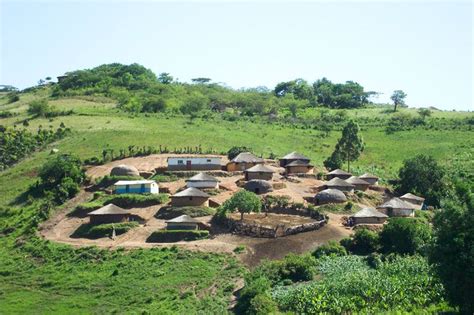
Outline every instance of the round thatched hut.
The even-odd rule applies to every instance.
[[[258,179],[254,179],[249,181],[244,185],[244,189],[253,192],[257,194],[261,194],[271,192],[273,189],[272,184],[267,181]]]
[[[140,174],[138,170],[133,166],[125,165],[120,165],[113,167],[110,173],[110,175],[115,176],[140,176]]]
[[[315,204],[320,205],[332,203],[343,203],[347,201],[347,199],[345,195],[342,191],[335,189],[325,189],[316,194],[315,199]]]

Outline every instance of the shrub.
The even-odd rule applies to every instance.
[[[113,195],[108,198],[103,204],[106,205],[112,203],[120,207],[128,208],[133,207],[142,207],[161,204],[168,202],[168,194],[120,194],[118,195]]]
[[[8,100],[8,104],[16,102],[20,100],[19,93],[17,92],[9,92],[7,96]]]
[[[209,236],[209,231],[205,230],[159,230],[152,233],[147,240],[147,242],[161,242],[165,243],[170,242],[187,241],[191,241],[208,238]]]
[[[248,314],[263,315],[272,314],[276,312],[278,308],[276,303],[271,297],[268,293],[260,293],[253,297],[250,301],[250,305],[246,312]]]
[[[191,217],[199,217],[213,215],[216,213],[215,209],[207,207],[189,206],[182,207],[178,207],[166,206],[168,207],[163,207],[157,212],[156,217],[160,219],[166,219],[164,220],[171,219],[177,217],[181,215],[187,215]]]
[[[231,160],[237,156],[239,154],[243,152],[252,152],[251,148],[243,146],[235,146],[231,148],[230,148],[227,153],[228,159]]]
[[[47,99],[38,99],[40,100],[35,100],[30,102],[29,105],[28,110],[27,110],[29,114],[41,117],[45,117],[47,113],[51,112],[53,110],[52,109],[49,105]]]
[[[77,229],[72,236],[76,237],[95,238],[100,238],[112,235],[113,229],[115,229],[116,236],[117,235],[123,234],[136,227],[139,225],[137,222],[125,222],[121,223],[113,223],[96,225],[88,224],[84,224]]]
[[[379,237],[378,233],[364,228],[360,229],[357,229],[354,235],[348,240],[341,241],[341,245],[343,245],[346,249],[352,253],[360,255],[366,255],[379,250],[380,248],[380,244]]]
[[[415,210],[415,217],[424,222],[427,223],[427,224],[432,222],[433,220],[434,215],[435,215],[433,211],[425,210]]]
[[[245,245],[238,245],[233,251],[234,253],[239,254],[245,251],[246,248]]]
[[[271,284],[278,284],[291,282],[308,281],[313,279],[315,269],[316,261],[311,255],[303,255],[289,254],[283,260],[267,261],[263,263],[256,269],[255,273],[258,275],[263,275],[273,283]]]
[[[123,180],[134,180],[143,179],[143,177],[139,176],[121,176],[111,175],[107,175],[99,179],[96,185],[97,188],[106,188],[114,184],[118,181]]]
[[[333,240],[332,240],[327,243],[329,244],[325,244],[317,248],[312,254],[315,258],[319,258],[323,256],[343,256],[347,255],[347,253],[346,249],[335,241]]]
[[[382,247],[382,251],[386,253],[413,254],[424,252],[431,238],[431,228],[425,223],[419,220],[411,218],[390,218],[388,224],[386,224],[380,234],[380,243]]]
[[[246,279],[244,288],[242,289],[238,300],[236,305],[235,310],[237,314],[252,314],[252,300],[259,295],[268,294],[271,287],[271,283],[266,277],[262,276],[260,277]],[[262,298],[258,298],[253,307],[255,308],[261,299]]]

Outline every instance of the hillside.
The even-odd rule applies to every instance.
[[[151,98],[141,86],[133,90],[127,84],[108,94],[87,86],[58,93],[57,86],[52,85],[28,90],[19,94],[19,100],[9,104],[8,95],[0,96],[0,124],[4,130],[25,129],[34,133],[39,128],[56,130],[62,124],[71,130],[62,139],[46,144],[0,173],[0,229],[0,307],[4,313],[62,313],[74,311],[81,313],[117,312],[122,313],[156,312],[167,313],[226,313],[234,289],[247,271],[235,256],[185,251],[174,247],[160,249],[118,250],[110,251],[93,247],[76,249],[44,240],[34,233],[38,222],[43,221],[38,209],[42,200],[23,199],[26,190],[37,181],[38,170],[50,158],[52,149],[57,149],[59,153],[72,153],[84,160],[110,158],[111,154],[128,151],[129,147],[177,150],[200,147],[203,152],[226,153],[232,146],[245,146],[261,157],[280,157],[292,151],[297,151],[311,158],[317,169],[314,173],[325,172],[323,162],[332,152],[345,122],[352,119],[359,123],[366,146],[361,156],[351,167],[354,174],[369,172],[380,176],[382,184],[390,186],[392,180],[396,179],[404,160],[421,153],[432,156],[452,173],[462,170],[474,169],[474,113],[434,111],[422,123],[416,109],[402,108],[396,114],[388,107],[368,103],[356,108],[346,109],[310,105],[311,101],[302,97],[294,103],[269,95],[273,92],[242,94],[227,91],[213,100],[209,94],[203,93],[211,101],[202,103],[197,110],[179,110],[201,97],[191,93],[208,88],[204,86],[184,87],[179,85],[172,87],[174,95],[166,99],[166,110],[152,111],[130,110],[136,96],[143,105]],[[45,99],[57,114],[49,118],[37,116],[28,111],[31,101]],[[204,107],[230,96],[235,97],[256,97],[243,103],[239,111],[235,107],[238,101],[229,101],[228,109],[218,110]],[[256,113],[254,109],[262,99],[270,99],[279,110],[273,111],[262,105],[266,109]],[[130,95],[124,98],[119,96],[123,87]],[[387,126],[398,124],[396,129],[387,133]],[[293,112],[292,104],[299,109]]]

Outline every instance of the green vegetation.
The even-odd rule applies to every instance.
[[[381,262],[374,268],[367,263],[363,257],[353,256],[327,256],[318,259],[317,272],[321,278],[308,284],[276,287],[272,289],[272,297],[278,303],[280,310],[298,313],[313,314],[323,312],[340,314],[356,312],[369,313],[377,313],[387,311],[395,311],[410,312],[422,309],[435,311],[447,309],[443,299],[443,288],[434,275],[432,270],[424,258],[416,256],[409,257],[394,257]]]
[[[104,200],[104,205],[112,203],[120,207],[128,208],[135,207],[143,207],[161,204],[168,202],[168,194],[119,194],[117,195],[111,195]]]
[[[344,161],[347,162],[347,171],[350,172],[350,163],[358,159],[364,149],[364,143],[362,138],[359,134],[360,129],[357,123],[351,120],[347,124],[343,129],[341,138],[338,141],[333,152],[329,158],[324,161],[324,166],[330,170],[341,168]]]
[[[164,219],[166,220],[174,218],[183,215],[187,215],[191,217],[198,217],[214,215],[216,211],[215,209],[207,207],[192,206],[176,207],[171,206],[162,207],[157,213],[156,217],[160,219]]]
[[[191,241],[208,238],[210,232],[206,230],[159,230],[152,233],[147,240],[147,242],[170,242],[187,241]]]
[[[236,193],[229,199],[224,202],[220,209],[220,212],[223,213],[233,212],[237,211],[241,213],[241,221],[244,217],[244,213],[248,213],[253,212],[259,213],[262,207],[262,203],[259,197],[255,194],[251,192],[245,190],[241,190]]]
[[[446,196],[447,190],[447,185],[446,172],[437,162],[433,157],[420,154],[412,158],[405,160],[403,167],[399,171],[399,181],[397,187],[398,193],[405,193],[410,192],[425,197],[425,203],[439,208],[441,199]]]
[[[90,238],[92,239],[106,237],[110,237],[115,229],[116,235],[120,235],[125,233],[139,225],[137,222],[124,222],[122,223],[115,223],[95,225],[91,224],[83,224],[74,232],[73,237]]]
[[[455,191],[452,196],[443,203],[443,210],[436,213],[434,220],[434,243],[430,255],[431,261],[436,264],[437,271],[446,289],[449,299],[453,304],[458,306],[463,314],[472,314],[474,311],[474,301],[473,297],[474,287],[474,187],[473,183],[457,182]]]
[[[140,176],[124,176],[110,175],[106,175],[98,180],[96,186],[97,188],[102,189],[107,188],[119,181],[122,180],[135,180],[144,179]]]
[[[346,248],[334,241],[329,241],[328,244],[325,244],[318,247],[312,254],[315,258],[320,258],[323,256],[343,256],[347,255],[347,253]]]
[[[341,240],[341,244],[351,253],[358,255],[366,255],[370,254],[374,252],[380,251],[380,237],[378,233],[364,228],[360,229],[357,229],[353,236],[349,238]]]

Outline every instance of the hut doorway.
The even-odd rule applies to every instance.
[[[260,192],[260,188],[255,188],[254,190],[255,194],[259,194]]]
[[[193,161],[190,160],[186,161],[186,168],[187,170],[191,170],[192,166],[192,162]]]

